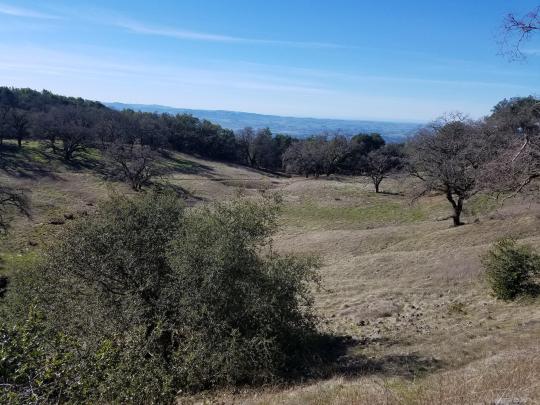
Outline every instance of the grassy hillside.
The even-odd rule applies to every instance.
[[[168,153],[159,160],[166,173],[157,181],[174,189],[190,204],[242,195],[277,192],[282,195],[284,202],[280,231],[275,241],[275,248],[282,252],[315,253],[323,259],[322,288],[317,293],[317,307],[324,318],[324,327],[346,338],[347,349],[336,364],[328,365],[333,377],[323,381],[309,381],[299,385],[179,399],[187,403],[206,399],[217,403],[286,404],[339,404],[362,403],[379,404],[490,403],[501,398],[519,398],[533,404],[540,400],[540,347],[540,304],[532,299],[509,303],[497,301],[490,296],[482,279],[482,269],[479,258],[496,239],[509,235],[540,249],[540,206],[531,201],[511,199],[502,206],[481,195],[467,205],[466,226],[451,229],[449,221],[440,221],[450,213],[446,201],[439,196],[429,196],[412,203],[409,191],[413,185],[411,178],[383,181],[381,194],[374,194],[368,179],[335,177],[314,179],[280,177],[234,165],[208,161],[177,153]],[[2,152],[1,181],[28,190],[32,200],[32,217],[15,219],[10,234],[0,242],[1,273],[15,272],[19,261],[29,260],[70,218],[91,214],[97,201],[114,192],[131,193],[124,183],[113,182],[98,152],[90,150],[68,166],[37,143],[26,143],[21,151],[8,144]]]

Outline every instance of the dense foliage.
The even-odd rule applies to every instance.
[[[317,337],[311,297],[312,283],[317,281],[314,259],[278,255],[270,248],[278,206],[271,200],[242,200],[208,205],[186,210],[171,195],[154,193],[135,199],[116,196],[101,206],[97,214],[73,222],[50,248],[38,265],[17,274],[3,303],[4,315],[0,332],[0,397],[15,402],[164,402],[172,400],[180,391],[189,392],[221,386],[270,382],[302,371],[315,358],[313,350]]]
[[[256,130],[247,127],[235,133],[216,124],[185,114],[176,115],[141,112],[131,110],[115,111],[99,103],[78,98],[58,96],[46,91],[0,87],[0,142],[4,139],[16,139],[20,147],[24,139],[42,139],[67,162],[72,161],[79,152],[90,146],[106,150],[109,155],[121,149],[112,146],[121,144],[154,150],[166,148],[210,158],[243,164],[259,169],[280,170],[286,167],[290,172],[309,175],[331,174],[337,172],[360,172],[359,159],[371,151],[384,145],[384,140],[377,134],[360,134],[349,139],[343,136],[320,136],[301,141],[284,134],[272,134],[268,128]],[[297,149],[301,150],[300,154],[293,153]]]
[[[235,135],[232,131],[224,129],[205,120],[201,121],[189,115],[173,115],[137,112],[128,109],[121,112],[112,110],[98,102],[55,95],[45,90],[40,92],[29,89],[17,89],[2,87],[0,91],[0,139],[11,138],[21,141],[29,137],[48,140],[52,149],[59,151],[64,159],[70,161],[79,150],[92,145],[106,148],[108,144],[115,142],[144,145],[155,149],[166,146],[188,153],[199,154],[206,157],[234,161],[238,160]]]
[[[537,292],[539,285],[535,284],[535,280],[540,274],[540,255],[534,253],[530,247],[526,246],[518,246],[514,240],[510,238],[505,238],[496,243],[488,253],[483,258],[483,263],[486,270],[485,272],[487,280],[493,292],[496,297],[505,300],[511,300],[520,295]]]

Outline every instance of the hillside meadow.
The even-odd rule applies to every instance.
[[[159,162],[162,174],[155,182],[178,193],[189,206],[241,196],[248,197],[263,194],[279,194],[283,202],[274,247],[279,253],[316,254],[322,259],[321,286],[315,293],[317,310],[322,319],[321,328],[343,338],[342,352],[324,373],[328,378],[297,381],[292,384],[206,393],[177,399],[179,403],[316,404],[454,404],[458,403],[501,404],[540,403],[540,350],[538,344],[540,333],[540,307],[536,298],[525,298],[509,303],[498,301],[491,296],[483,279],[480,258],[493,242],[504,236],[511,236],[524,243],[540,249],[540,204],[522,197],[499,201],[479,194],[465,205],[465,226],[451,228],[448,203],[441,196],[429,195],[413,201],[414,180],[405,176],[386,180],[381,184],[382,193],[374,194],[372,182],[362,177],[323,176],[318,179],[271,174],[233,164],[206,160],[175,152],[161,154]],[[99,201],[114,193],[135,194],[126,184],[113,180],[98,151],[89,149],[69,164],[63,162],[37,142],[25,142],[21,151],[9,142],[3,149],[0,179],[4,184],[28,190],[32,203],[31,217],[15,217],[9,235],[0,241],[1,274],[9,275],[32,260],[66,223],[77,217],[91,215]]]

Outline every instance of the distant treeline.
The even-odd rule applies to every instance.
[[[16,139],[20,147],[24,139],[36,139],[45,141],[66,160],[70,161],[77,152],[87,147],[105,148],[114,143],[145,146],[155,150],[166,148],[207,158],[242,164],[261,169],[274,170],[286,170],[292,173],[317,176],[339,172],[348,173],[360,173],[368,153],[383,146],[385,142],[379,134],[360,134],[351,138],[337,135],[319,135],[302,141],[288,135],[272,134],[268,128],[257,130],[246,128],[235,133],[209,121],[199,119],[188,114],[176,114],[138,112],[128,109],[121,111],[111,109],[100,103],[79,98],[60,96],[45,90],[40,92],[35,90],[0,87],[0,143],[5,139]]]
[[[482,189],[506,193],[525,190],[540,176],[540,101],[533,96],[500,101],[493,109],[491,114],[479,120],[472,120],[460,113],[448,115],[422,128],[405,144],[387,144],[379,134],[359,134],[350,138],[337,134],[324,134],[301,140],[280,134],[272,134],[270,130],[246,128],[235,133],[216,124],[184,114],[173,115],[143,112],[113,110],[97,102],[55,95],[50,92],[2,87],[0,91],[0,142],[5,138],[16,139],[20,146],[23,140],[29,138],[43,140],[68,162],[80,151],[89,146],[100,148],[120,168],[135,190],[139,190],[153,176],[152,162],[156,160],[155,151],[165,148],[200,156],[272,171],[283,170],[289,173],[316,177],[338,173],[370,176],[377,192],[383,178],[402,169],[418,178],[424,186],[422,194],[436,192],[444,194],[453,207],[455,225],[459,225],[464,201]]]
[[[88,146],[102,146],[114,142],[145,145],[155,149],[166,147],[211,158],[233,161],[238,160],[236,140],[234,133],[208,121],[202,121],[189,115],[172,115],[136,112],[131,110],[115,111],[98,102],[76,98],[60,96],[45,90],[41,92],[29,89],[18,89],[3,87],[0,90],[0,139],[16,139],[20,144],[25,138],[40,139],[48,141],[53,149],[61,148],[65,159],[70,160],[77,151]]]

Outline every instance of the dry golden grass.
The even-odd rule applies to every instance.
[[[538,206],[520,201],[509,201],[504,208],[489,202],[466,218],[469,224],[458,228],[450,228],[448,221],[434,221],[448,210],[441,198],[431,197],[418,202],[428,213],[412,220],[400,221],[386,212],[371,218],[352,217],[351,222],[336,227],[336,222],[328,225],[325,217],[320,219],[317,227],[307,220],[303,229],[300,222],[286,223],[276,243],[277,249],[287,252],[307,252],[321,255],[324,259],[323,278],[324,290],[317,294],[318,309],[330,320],[326,327],[341,334],[351,335],[359,343],[350,350],[350,357],[380,365],[366,375],[336,379],[282,392],[264,393],[262,399],[244,398],[245,403],[312,404],[488,404],[501,399],[519,398],[527,403],[539,402],[540,366],[539,351],[540,333],[540,303],[536,300],[525,300],[515,303],[502,303],[491,298],[481,278],[482,268],[479,259],[493,241],[509,234],[524,242],[540,248],[540,223]],[[384,198],[401,207],[406,216],[409,209],[410,197],[398,195],[366,196],[367,191],[358,184],[355,196],[350,188],[343,198],[338,191],[345,187],[306,181],[303,185],[295,185],[290,205],[304,199],[293,194],[301,190],[311,199],[321,196],[317,203],[338,209],[347,204],[371,204],[370,200]],[[332,193],[340,199],[336,204],[331,201]]]
[[[340,179],[296,179],[285,181],[278,189],[286,202],[281,231],[275,241],[276,248],[281,252],[318,254],[323,258],[323,290],[317,293],[317,306],[327,320],[325,327],[339,334],[351,335],[356,343],[350,348],[347,362],[360,363],[361,374],[356,375],[344,366],[344,376],[306,386],[219,397],[216,401],[260,404],[339,404],[356,403],[374,404],[491,403],[500,399],[520,398],[530,404],[538,400],[539,369],[538,344],[540,333],[540,306],[537,300],[524,300],[514,303],[503,303],[492,298],[483,283],[480,257],[496,239],[509,235],[540,248],[540,223],[538,206],[517,200],[508,201],[506,206],[500,207],[494,202],[474,201],[465,220],[470,224],[452,229],[449,222],[436,219],[448,215],[447,203],[439,197],[423,198],[412,208],[410,195],[399,195],[399,187],[404,183],[387,183],[388,194],[375,195],[365,182]],[[417,209],[421,215],[410,217],[411,209]],[[363,215],[367,206],[371,215]]]
[[[368,180],[335,177],[316,179],[270,177],[263,173],[234,165],[207,161],[180,154],[172,154],[163,164],[169,171],[160,181],[182,188],[196,201],[230,198],[236,195],[254,195],[261,192],[282,194],[284,201],[284,210],[274,248],[282,252],[318,254],[323,260],[322,277],[324,288],[316,293],[316,305],[325,320],[323,327],[337,334],[350,336],[352,344],[332,378],[289,387],[273,387],[232,394],[223,393],[182,399],[181,402],[269,404],[487,404],[518,398],[526,404],[540,403],[540,301],[524,300],[512,303],[498,302],[490,296],[481,278],[482,270],[479,258],[496,239],[510,235],[523,242],[540,248],[540,206],[519,200],[508,200],[503,208],[481,196],[468,205],[467,226],[450,228],[450,221],[436,220],[449,214],[449,208],[444,199],[431,195],[411,205],[411,179],[383,181],[384,194],[375,195]],[[39,247],[40,238],[50,238],[59,226],[49,224],[50,220],[68,213],[81,215],[113,189],[128,193],[126,185],[106,182],[102,175],[91,168],[68,168],[56,162],[49,163],[50,156],[35,150],[26,153],[38,170],[51,166],[52,171],[20,174],[0,170],[1,180],[32,190],[33,218],[16,220],[12,235],[0,244],[2,258],[26,254]]]

